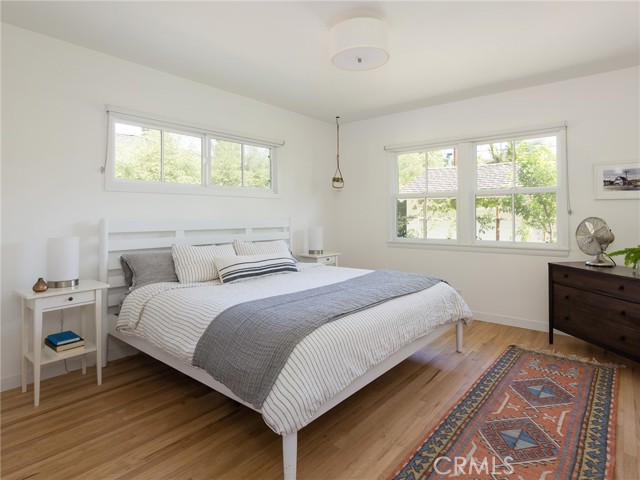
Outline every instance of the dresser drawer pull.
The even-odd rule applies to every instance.
[[[563,275],[563,278],[566,278],[564,279],[568,278],[569,275],[566,273]]]
[[[570,296],[569,295],[565,295],[564,298],[565,300],[569,300]]]
[[[622,341],[625,341],[626,339],[626,335],[625,337],[624,335],[620,337],[621,342]]]
[[[626,311],[622,311],[620,312],[621,316],[626,316]]]
[[[68,300],[68,301],[72,302],[70,301],[73,301],[73,297],[69,297]]]
[[[620,291],[624,291],[624,285],[621,285],[619,288]]]
[[[569,316],[565,316],[564,319],[566,321],[567,321],[571,318]]]

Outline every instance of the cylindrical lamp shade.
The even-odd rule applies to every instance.
[[[48,244],[47,271],[48,275],[47,282],[50,288],[59,288],[72,287],[78,285],[79,281],[79,237],[61,237],[57,238],[48,238]]]
[[[331,31],[331,59],[333,64],[342,69],[349,70],[369,70],[382,66],[389,60],[388,45],[388,34],[386,24],[377,18],[360,17],[349,19],[336,24]]]
[[[316,254],[320,255],[323,254],[323,228],[318,226],[309,227],[308,234],[308,246],[309,254]]]

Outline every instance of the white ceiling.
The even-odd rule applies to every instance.
[[[639,1],[499,2],[472,1],[372,2],[230,2],[152,1],[130,2],[94,1],[2,1],[1,15],[4,22],[180,76],[332,123],[337,114],[347,122],[461,99],[633,66],[640,64],[640,5]],[[347,72],[335,68],[329,59],[330,29],[336,23],[349,17],[369,15],[384,19],[389,26],[390,62],[373,71]]]

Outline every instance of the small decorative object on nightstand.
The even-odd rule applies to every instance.
[[[45,292],[48,288],[48,285],[46,281],[41,277],[39,277],[36,283],[33,285],[32,290],[37,293]]]
[[[42,365],[78,356],[82,356],[82,372],[86,374],[86,354],[96,352],[97,385],[102,384],[102,374],[101,370],[102,362],[101,340],[102,320],[102,289],[109,288],[108,284],[92,280],[83,280],[77,287],[57,288],[49,288],[46,292],[35,293],[30,289],[18,289],[14,292],[21,297],[22,303],[22,391],[27,392],[27,370],[29,362],[33,365],[34,375],[34,405],[39,406],[40,386],[40,373]],[[73,307],[83,307],[81,316],[80,335],[86,341],[84,346],[56,353],[51,349],[44,346],[42,322],[44,313]],[[95,316],[95,343],[86,340],[86,311],[90,306],[94,306]],[[29,351],[29,329],[32,334],[32,351]]]
[[[316,263],[323,264],[329,266],[338,266],[338,257],[342,254],[335,252],[325,252],[322,254],[310,254],[304,253],[296,254],[296,256],[300,262],[307,263]]]

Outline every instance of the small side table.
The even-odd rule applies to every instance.
[[[13,291],[22,298],[22,392],[27,392],[27,376],[28,362],[32,362],[34,373],[34,406],[39,406],[40,388],[40,374],[42,365],[82,355],[82,372],[86,374],[86,354],[96,352],[97,385],[102,384],[102,374],[101,370],[102,362],[101,333],[102,325],[102,295],[101,290],[109,287],[108,284],[92,280],[80,280],[79,285],[75,287],[65,288],[51,288],[44,292],[37,293],[30,289],[17,289]],[[42,332],[43,313],[63,309],[82,306],[80,334],[85,340],[85,346],[57,353],[44,346]],[[95,343],[86,340],[86,311],[92,305],[95,310]],[[31,327],[33,351],[29,351],[29,323]]]
[[[297,253],[296,256],[301,262],[308,263],[318,263],[323,264],[329,266],[338,266],[338,257],[342,254],[335,252],[325,252],[322,254]]]

